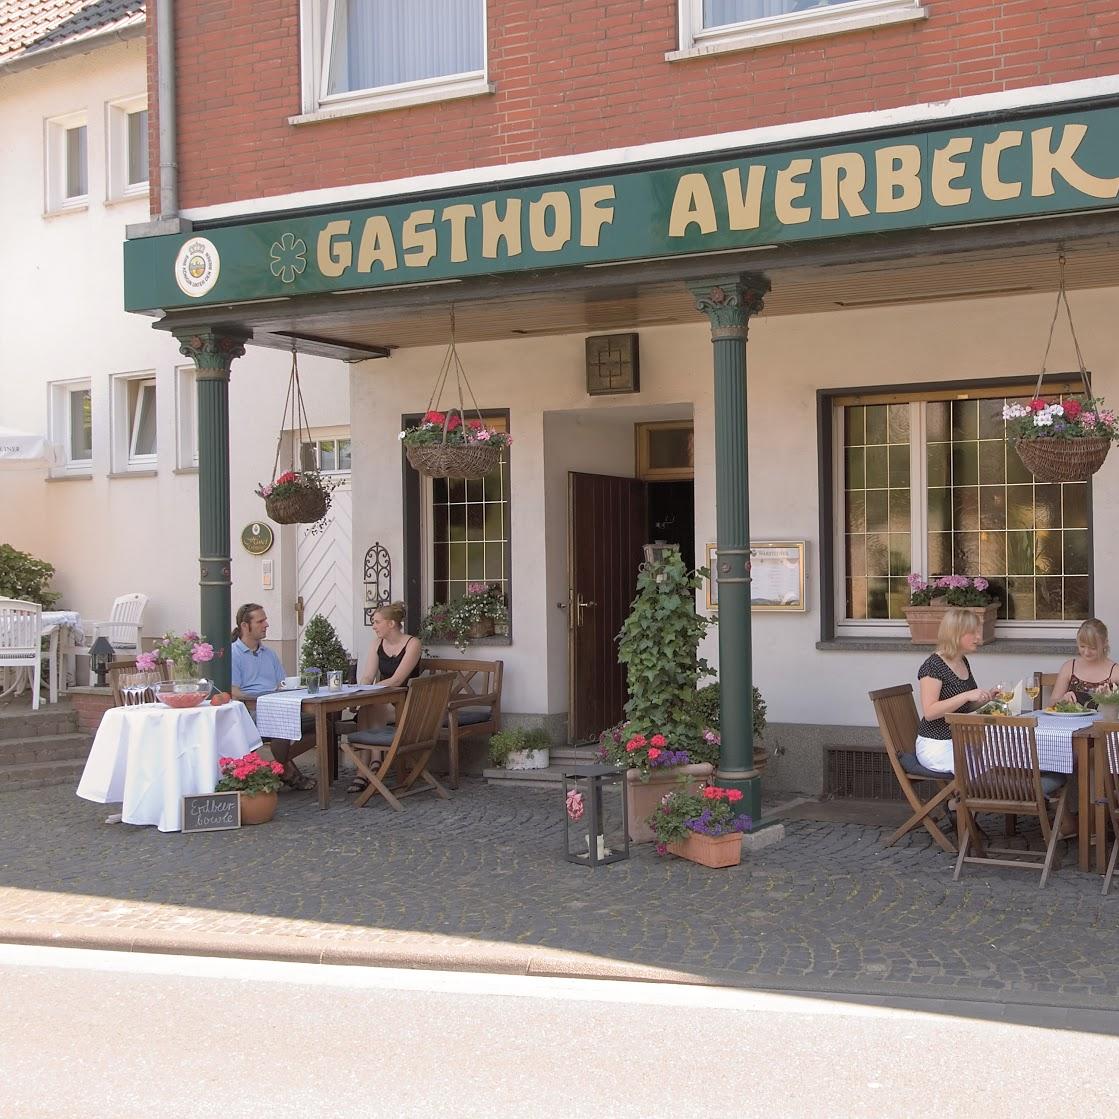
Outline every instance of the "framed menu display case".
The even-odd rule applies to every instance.
[[[807,608],[805,590],[805,541],[759,541],[751,540],[751,612],[805,612]],[[709,611],[718,611],[718,592],[715,570],[718,550],[713,542],[706,545],[706,565],[710,573],[706,581],[706,606]]]

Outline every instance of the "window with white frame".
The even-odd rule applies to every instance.
[[[146,193],[149,179],[148,140],[148,114],[146,97],[142,95],[109,103],[107,107],[108,169],[108,198],[116,200]]]
[[[304,111],[368,111],[486,92],[486,0],[301,0]]]
[[[349,437],[324,437],[302,445],[301,463],[307,462],[309,458],[321,473],[334,474],[348,474],[351,470],[351,441]]]
[[[92,465],[92,407],[91,384],[88,379],[55,383],[49,386],[50,398],[49,424],[51,441],[63,448],[64,458],[63,469],[67,471],[88,472]]]
[[[113,470],[117,472],[154,469],[157,463],[157,405],[156,382],[153,372],[140,374],[123,374],[112,377],[112,403],[111,424],[113,443]]]
[[[1032,398],[1033,384],[988,387],[962,384],[920,392],[864,393],[831,397],[831,420],[836,621],[841,631],[865,634],[903,626],[909,594],[906,578],[913,571],[928,580],[951,574],[985,577],[1000,600],[999,623],[1003,635],[1055,635],[1090,615],[1092,571],[1088,482],[1042,483],[1027,471],[1005,434],[1003,407]],[[1077,391],[1077,383],[1053,383],[1046,395]]]
[[[45,176],[46,190],[45,207],[48,213],[85,207],[88,203],[89,186],[88,149],[88,130],[86,114],[78,113],[46,121],[45,150]]]
[[[680,51],[669,54],[670,59],[726,50],[747,49],[779,42],[834,34],[924,18],[926,13],[919,0],[679,0]]]
[[[196,368],[192,365],[176,367],[176,465],[179,470],[197,469],[199,460],[198,449]]]

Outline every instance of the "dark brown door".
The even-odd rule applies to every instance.
[[[617,638],[635,593],[635,583],[646,533],[646,505],[645,484],[635,479],[570,472],[569,477],[569,581],[570,673],[569,732],[573,742],[589,740],[621,719],[627,696],[624,671],[617,658]]]

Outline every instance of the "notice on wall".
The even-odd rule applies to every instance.
[[[752,540],[750,558],[750,596],[752,612],[777,611],[803,612],[807,609],[805,595],[805,541],[756,541]],[[718,583],[715,577],[717,550],[715,543],[708,543],[706,565],[710,573],[706,581],[706,603],[708,611],[718,611]]]
[[[240,808],[240,793],[236,791],[198,795],[183,796],[182,832],[199,832],[237,829],[241,827]]]

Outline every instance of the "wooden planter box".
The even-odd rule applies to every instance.
[[[684,775],[687,779],[686,790],[691,793],[698,793],[707,782],[714,769],[709,763],[693,763],[688,765],[653,769],[645,780],[637,769],[626,770],[626,791],[628,826],[631,844],[654,842],[655,838],[653,830],[646,822],[647,817],[657,809],[664,795],[682,788],[680,777]]]
[[[935,602],[925,606],[910,606],[906,608],[906,617],[909,624],[912,643],[918,645],[935,645],[941,620],[949,607],[945,604]],[[963,607],[981,618],[983,627],[982,636],[984,644],[994,640],[998,603],[982,607]]]
[[[669,853],[711,868],[720,868],[739,865],[741,860],[742,834],[735,832],[716,837],[695,833],[689,834],[683,841],[668,844]]]

